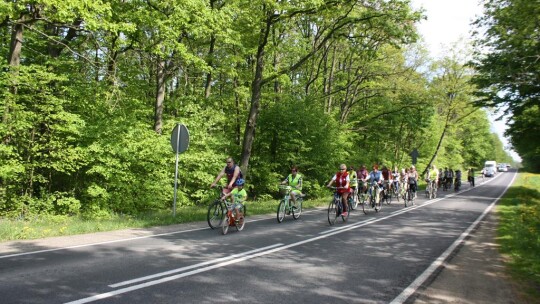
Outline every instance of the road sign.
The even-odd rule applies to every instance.
[[[410,155],[412,158],[412,164],[415,165],[416,165],[418,156],[419,156],[419,154],[416,148],[410,153]]]
[[[173,129],[171,137],[171,145],[173,150],[176,154],[175,176],[174,189],[173,214],[174,217],[176,214],[177,186],[178,186],[178,168],[179,154],[187,150],[189,145],[189,133],[187,128],[182,124],[178,123]]]
[[[181,124],[177,124],[174,128],[172,132],[171,139],[171,145],[174,152],[181,153],[187,150],[189,145],[189,132],[185,125]]]

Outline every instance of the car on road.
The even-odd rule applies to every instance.
[[[507,164],[503,163],[501,163],[500,165],[499,163],[498,170],[500,172],[507,172],[508,170]]]

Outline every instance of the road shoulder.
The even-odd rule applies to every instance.
[[[508,274],[504,261],[504,257],[499,252],[499,245],[496,241],[497,235],[498,216],[494,208],[481,222],[473,232],[449,259],[442,270],[435,274],[433,279],[426,283],[427,287],[418,290],[417,295],[410,303],[420,304],[455,303],[495,304],[522,303],[527,303],[520,298],[516,286]]]

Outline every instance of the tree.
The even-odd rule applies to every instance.
[[[522,131],[523,123],[529,123],[531,129],[539,129],[538,121],[519,117],[523,115],[529,117],[530,109],[540,105],[540,32],[537,27],[540,22],[540,7],[536,1],[520,0],[490,0],[484,4],[484,15],[475,22],[480,31],[485,28],[485,35],[477,34],[475,57],[472,64],[479,73],[472,79],[479,89],[477,105],[502,108],[510,116],[509,120],[520,123],[510,123],[507,134],[511,136],[511,141],[515,146],[516,150],[528,164],[534,164],[536,168],[540,167],[535,152],[540,148],[540,142],[529,140]]]

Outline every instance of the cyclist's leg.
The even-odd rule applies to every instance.
[[[345,192],[341,194],[342,202],[343,213],[344,212],[348,212],[348,200],[349,192]]]

